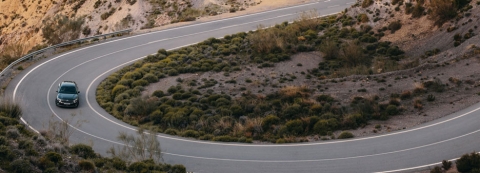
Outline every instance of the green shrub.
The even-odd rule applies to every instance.
[[[6,137],[12,139],[16,139],[20,137],[20,133],[18,129],[16,128],[9,128],[6,132]]]
[[[263,117],[262,124],[262,129],[265,131],[267,131],[271,129],[272,127],[272,125],[278,125],[279,121],[280,123],[280,118],[274,115],[269,115],[264,118]]]
[[[462,155],[461,158],[456,161],[457,170],[462,173],[470,172],[475,169],[480,169],[480,154],[473,152],[474,153]]]
[[[118,85],[131,86],[131,84],[135,81],[132,79],[122,79],[118,81],[117,84]]]
[[[57,168],[53,167],[50,167],[46,169],[42,172],[45,173],[58,173],[59,172]]]
[[[345,131],[341,133],[338,137],[338,139],[342,139],[353,138],[354,136],[351,132]]]
[[[295,135],[299,135],[303,133],[304,129],[303,128],[303,123],[302,121],[297,119],[298,120],[291,120],[287,122],[286,123],[285,125],[287,130],[289,134]]]
[[[164,93],[162,90],[157,90],[153,92],[152,95],[153,96],[160,98],[161,98],[166,95]]]
[[[443,171],[441,167],[437,166],[435,166],[431,171],[430,169],[430,173],[443,173]]]
[[[171,135],[175,135],[179,134],[178,130],[169,128],[170,129],[165,130],[164,133],[167,134]]]
[[[45,157],[41,157],[39,160],[39,161],[38,165],[41,169],[46,170],[50,168],[52,168],[56,170],[55,163],[51,161],[47,158]]]
[[[58,153],[54,152],[48,152],[48,153],[44,155],[44,157],[56,164],[61,164],[62,162],[62,155]]]
[[[237,142],[238,140],[237,138],[230,136],[224,135],[226,136],[217,136],[213,138],[213,141],[230,142]]]
[[[117,170],[125,170],[127,167],[126,162],[123,160],[117,157],[113,157],[111,161],[112,161],[112,166]]]
[[[182,136],[184,137],[188,137],[197,138],[200,136],[198,132],[193,130],[187,130],[185,131],[184,131]]]
[[[205,134],[207,135],[204,135],[198,138],[201,140],[213,140],[214,136],[210,134]]]
[[[101,19],[104,20],[105,20],[116,12],[116,8],[111,8],[110,11],[106,12],[101,15]]]
[[[443,160],[442,163],[442,168],[445,170],[449,170],[451,168],[452,164],[452,162],[447,160]]]
[[[318,102],[324,102],[331,103],[335,101],[334,98],[329,95],[319,95],[321,96],[317,96],[316,99]]]
[[[327,135],[327,132],[335,130],[338,126],[338,121],[336,119],[332,118],[331,118],[327,120],[323,119],[316,122],[313,128],[314,132],[318,133],[320,135]]]
[[[181,165],[176,165],[172,166],[172,167],[169,172],[172,173],[186,173],[186,169],[185,166]]]
[[[29,149],[33,147],[33,143],[29,140],[20,140],[18,143],[18,148],[21,149]]]
[[[143,86],[145,86],[149,84],[150,83],[146,80],[142,79],[138,80],[137,80],[132,83],[132,87]]]
[[[8,145],[8,141],[7,140],[4,136],[0,136],[0,145]]]
[[[94,151],[91,146],[90,146],[83,144],[78,144],[71,146],[69,150],[72,153],[76,154],[81,157],[85,159],[95,158],[96,156],[95,152]]]
[[[116,85],[112,90],[112,96],[116,97],[118,95],[121,93],[126,92],[124,91],[128,90],[128,87],[127,87],[123,85]]]
[[[391,32],[392,33],[393,33],[398,30],[402,27],[402,23],[399,21],[393,21],[395,22],[391,22],[388,26],[388,28]]]
[[[387,114],[390,115],[396,115],[400,112],[399,111],[397,107],[398,106],[392,105],[388,105],[386,109]]]
[[[158,80],[158,77],[151,73],[148,73],[144,75],[143,79],[149,82],[149,83],[153,83],[158,82],[159,78]]]
[[[0,146],[0,161],[11,161],[14,157],[15,156],[13,152],[6,146]]]
[[[85,171],[93,171],[95,168],[94,162],[93,164],[91,161],[85,160],[80,160],[78,164],[81,169]]]
[[[29,161],[27,160],[22,159],[18,159],[10,163],[11,172],[18,173],[28,173],[33,172],[33,169]]]
[[[124,79],[128,79],[137,80],[142,78],[142,74],[137,71],[133,71],[125,73],[125,75],[121,78]]]
[[[4,112],[0,112],[0,123],[5,126],[10,126],[19,124],[19,122],[17,119],[11,118],[7,118],[10,116],[6,115],[6,113]]]
[[[95,167],[100,168],[102,168],[108,160],[103,158],[96,158],[94,159],[93,160],[93,161],[95,165]]]
[[[144,172],[149,172],[149,169],[147,164],[143,162],[135,162],[131,164],[128,167],[128,171],[131,172],[137,172],[139,173]]]

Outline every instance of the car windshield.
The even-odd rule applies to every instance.
[[[59,93],[70,94],[76,94],[77,92],[75,87],[73,86],[63,86],[59,89]]]

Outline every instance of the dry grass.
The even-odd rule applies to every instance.
[[[280,88],[280,92],[283,96],[288,97],[294,97],[298,95],[300,95],[304,97],[308,97],[309,95],[309,90],[308,86],[302,85],[304,86],[287,86],[281,89]]]
[[[357,44],[352,41],[346,41],[342,46],[342,48],[340,52],[340,59],[344,61],[347,66],[352,67],[357,67],[355,66],[370,64],[371,60],[366,56],[365,56],[361,47]]]
[[[370,68],[364,65],[360,65],[352,68],[343,68],[339,69],[336,71],[331,75],[331,78],[335,78],[344,77],[352,75],[368,75],[370,71]]]
[[[25,47],[23,44],[19,44],[13,43],[5,46],[2,53],[0,55],[0,68],[2,68],[2,69],[19,58],[25,53],[26,53]]]
[[[300,30],[305,31],[311,29],[316,29],[316,27],[322,23],[321,17],[320,19],[318,13],[316,10],[311,10],[313,11],[302,12],[299,17],[294,23],[298,25]]]
[[[233,131],[233,136],[237,136],[242,135],[245,133],[246,128],[242,123],[238,122],[234,124]]]
[[[263,119],[259,117],[255,118],[250,119],[252,118],[247,119],[245,125],[247,129],[252,129],[254,133],[262,133],[263,131],[262,125],[263,121]]]
[[[213,125],[217,129],[228,129],[232,127],[234,122],[233,122],[234,120],[232,118],[228,117],[223,117]]]
[[[414,108],[418,109],[420,109],[418,110],[423,109],[423,105],[421,99],[422,98],[415,98],[413,102],[414,106]]]

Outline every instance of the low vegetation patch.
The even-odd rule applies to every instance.
[[[43,132],[39,135],[31,131],[18,121],[22,113],[20,105],[17,104],[8,99],[2,98],[0,101],[0,170],[8,172],[88,172],[94,171],[107,172],[132,172],[132,168],[146,172],[150,172],[154,171],[183,173],[186,172],[184,165],[171,165],[155,162],[147,157],[137,161],[129,161],[123,160],[118,157],[103,157],[93,151],[91,146],[83,144],[76,144],[71,146],[64,144],[56,138],[49,138],[49,135],[44,135],[51,132]],[[57,132],[68,133],[68,130],[57,128]]]
[[[222,72],[226,77],[232,72],[239,71],[247,65],[253,64],[261,68],[273,67],[278,62],[289,60],[291,55],[301,52],[320,51],[324,52],[326,61],[320,63],[318,68],[310,69],[307,76],[320,79],[339,77],[355,74],[370,74],[377,73],[370,68],[382,68],[385,72],[399,67],[378,66],[377,61],[388,62],[393,65],[398,65],[397,61],[403,58],[403,51],[387,42],[378,42],[378,38],[367,24],[358,30],[354,28],[340,27],[333,24],[351,25],[355,23],[355,19],[349,16],[343,15],[320,18],[314,18],[314,13],[304,13],[299,20],[291,24],[286,22],[267,29],[260,28],[253,32],[228,35],[221,39],[211,38],[198,44],[172,51],[161,49],[155,55],[151,55],[111,75],[102,82],[97,89],[97,100],[102,107],[114,116],[131,124],[152,127],[157,131],[169,134],[208,140],[231,142],[251,142],[255,140],[277,142],[300,142],[295,136],[307,136],[311,135],[330,136],[333,131],[358,128],[362,126],[372,119],[384,120],[401,112],[400,104],[393,105],[381,103],[378,97],[365,98],[361,97],[353,97],[350,105],[342,105],[329,95],[318,94],[316,89],[305,86],[289,86],[264,94],[252,94],[247,88],[241,87],[243,94],[233,97],[227,93],[220,93],[208,88],[223,84],[213,79],[197,81],[188,81],[188,87],[172,86],[167,91],[156,91],[150,96],[141,96],[145,86],[169,76],[176,76],[180,74],[208,72]],[[281,80],[288,80],[297,76],[284,76]],[[244,82],[251,84],[257,82],[247,78]],[[230,80],[225,83],[236,84],[237,80]],[[182,83],[183,79],[177,77],[177,82]],[[358,92],[368,92],[364,89]]]

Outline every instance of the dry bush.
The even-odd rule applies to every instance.
[[[441,25],[445,22],[457,16],[457,10],[455,6],[455,5],[452,0],[432,0],[430,4],[431,13],[430,17],[436,21],[435,24],[437,25]]]
[[[246,127],[241,123],[240,122],[236,122],[234,125],[233,130],[233,136],[243,135],[245,132]]]
[[[74,128],[78,128],[82,126],[82,124],[88,122],[87,120],[79,120],[75,121],[71,120],[76,116],[76,113],[72,113],[70,118],[64,119],[61,121],[56,121],[54,115],[52,115],[50,119],[48,124],[48,128],[46,132],[44,132],[45,136],[46,136],[50,139],[56,140],[57,141],[64,145],[68,145],[70,136],[74,133],[73,132],[72,126]]]
[[[362,49],[360,46],[351,41],[346,41],[348,42],[345,42],[340,51],[340,57],[345,63],[348,67],[354,67],[371,63],[368,57],[364,56]]]
[[[255,135],[256,134],[263,133],[262,122],[263,124],[263,119],[259,117],[255,118],[251,118],[247,119],[245,125],[247,130],[248,129],[252,129]]]
[[[363,7],[361,8],[366,8],[370,6],[374,3],[374,0],[365,0],[363,1],[361,6]]]
[[[400,98],[403,100],[410,98],[412,95],[411,91],[405,91],[401,93]]]
[[[0,55],[2,66],[6,66],[13,62],[22,56],[26,50],[25,51],[25,46],[22,44],[13,43],[5,46],[1,55]]]
[[[426,89],[425,88],[424,84],[422,83],[414,83],[414,87],[415,87],[413,91],[413,94],[417,95],[420,94],[424,93]]]
[[[248,36],[248,38],[253,49],[258,53],[269,53],[276,49],[284,49],[286,45],[285,37],[283,36],[282,35],[283,30],[276,28],[272,28],[264,29],[263,26],[259,26],[256,32],[253,33]]]
[[[369,18],[368,18],[367,14],[363,13],[361,14],[359,14],[357,18],[357,21],[363,23],[369,22]]]
[[[224,116],[226,117],[223,117],[218,121],[214,124],[214,128],[217,129],[218,129],[222,130],[231,128],[234,124],[234,120],[230,117],[228,116]]]
[[[43,26],[42,30],[43,38],[50,44],[56,44],[71,40],[77,39],[79,36],[81,32],[83,23],[84,23],[84,19],[83,17],[71,19],[66,16],[61,15],[57,15],[54,17],[43,20]]]
[[[0,112],[3,112],[5,116],[7,116],[11,118],[20,118],[21,115],[22,117],[22,108],[20,104],[15,102],[11,99],[7,97],[2,97],[4,98],[0,99]]]
[[[423,106],[422,102],[420,98],[415,98],[413,102],[414,106],[414,108],[418,109],[422,109],[423,107]]]
[[[322,42],[319,49],[320,49],[321,52],[324,53],[324,58],[327,60],[331,60],[337,58],[338,56],[339,51],[338,50],[337,42],[334,41],[329,39],[329,40]]]
[[[313,11],[302,12],[299,17],[294,23],[294,24],[298,25],[300,30],[303,32],[303,31],[312,30],[316,30],[316,29],[322,22],[322,21],[319,17],[319,15],[317,11],[315,10],[311,10]]]
[[[310,95],[310,91],[308,87],[308,86],[303,85],[305,86],[287,86],[283,88],[281,88],[279,93],[285,97],[291,98],[289,97],[295,97],[299,95],[303,97],[308,97]]]
[[[311,11],[309,12],[305,12],[300,15],[299,19],[292,24],[283,24],[282,28],[273,27],[271,28],[266,28],[261,25],[257,27],[257,31],[251,34],[249,34],[248,39],[252,47],[256,52],[261,54],[276,53],[283,51],[285,51],[288,44],[293,45],[299,41],[300,33],[309,30],[315,30],[321,24],[322,20],[318,17],[318,13],[315,11]]]
[[[130,135],[124,132],[120,132],[117,138],[123,143],[122,147],[113,147],[107,152],[114,157],[124,158],[124,160],[128,160],[132,162],[142,161],[151,159],[158,164],[162,159],[162,155],[161,150],[160,143],[157,139],[155,134],[151,132],[146,133],[143,129],[139,129],[136,135]]]

